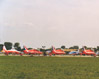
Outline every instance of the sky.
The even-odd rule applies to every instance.
[[[92,47],[99,46],[99,4],[99,0],[0,0],[0,41],[1,43],[6,42],[14,42],[12,43],[18,42],[22,45],[26,45],[28,47],[38,48],[44,46],[49,47],[53,46],[52,45],[56,47],[60,47],[63,45],[67,46],[65,47],[70,47],[75,45],[82,46],[86,45],[87,46]]]

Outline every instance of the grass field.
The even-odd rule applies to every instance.
[[[4,56],[0,57],[0,79],[99,79],[99,58],[89,57],[91,58],[84,58],[76,57],[78,58],[74,57],[70,57],[66,58],[66,57],[61,58],[57,57],[20,57],[22,56],[17,57],[11,56],[13,57],[9,56]]]

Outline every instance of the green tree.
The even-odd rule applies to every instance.
[[[79,46],[73,46],[74,49],[79,49]]]
[[[34,48],[28,48],[28,50],[32,50]]]
[[[20,43],[16,42],[14,45],[14,48],[19,51],[21,51],[22,50],[20,46]]]
[[[65,46],[63,45],[60,47],[63,49],[65,49]]]
[[[10,42],[4,42],[4,44],[7,50],[8,50],[12,49],[12,45],[14,45]]]
[[[93,48],[95,53],[96,51],[97,53],[97,48]]]
[[[87,46],[83,46],[83,48],[87,49]]]
[[[97,51],[99,51],[99,46],[97,46]]]
[[[14,45],[15,49],[16,48],[20,46],[20,43],[16,42]]]
[[[3,44],[0,44],[0,51],[4,50],[3,49]]]
[[[21,47],[19,47],[15,50],[22,51]]]
[[[69,49],[74,49],[74,47],[70,47]]]

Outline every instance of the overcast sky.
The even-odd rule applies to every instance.
[[[59,46],[64,45],[67,47],[75,45],[77,45],[81,46],[86,45],[92,47],[99,45],[99,0],[0,0],[0,41],[1,43],[6,41],[13,42],[19,42],[22,44],[20,45],[25,45],[28,47],[33,47],[35,48],[43,46],[51,47],[53,45],[57,47],[61,47]]]

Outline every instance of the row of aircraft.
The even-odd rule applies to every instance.
[[[82,55],[89,55],[96,56],[96,53],[92,50],[83,48],[81,53],[80,51],[79,53],[79,49],[78,51],[73,51],[68,54],[77,55],[79,55],[77,54]]]
[[[7,50],[5,46],[3,46],[3,50],[4,54],[8,55],[11,54],[24,55],[22,54],[32,55],[36,55],[34,54],[40,55],[44,53],[38,50],[34,49],[29,50],[25,45],[24,48],[23,53],[19,52],[21,51],[13,50]],[[80,55],[91,55],[96,56],[96,53],[95,52],[91,50],[87,50],[84,48],[82,52],[77,51],[73,51],[68,54],[77,55],[79,54]],[[63,50],[59,49],[55,49],[52,45],[52,50],[49,54],[50,56],[53,55],[62,55],[66,54]]]
[[[3,51],[5,55],[13,54],[22,55],[24,54],[22,53],[29,55],[37,54],[41,54],[43,53],[35,49],[31,50],[27,50],[29,49],[25,46],[24,47],[23,53],[19,52],[21,51],[13,50],[7,50],[5,46],[3,46]]]
[[[23,53],[29,55],[34,55],[36,54],[39,55],[44,53],[38,50],[34,49],[29,50],[25,45],[24,48]],[[3,51],[6,55],[13,54],[17,54],[21,55],[23,54],[19,51],[15,50],[7,50],[5,46],[3,46]],[[60,49],[56,50],[53,46],[52,49],[52,50],[49,54],[50,56],[54,54],[59,55],[64,54],[66,53],[62,50]]]

